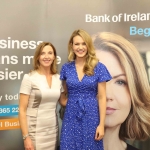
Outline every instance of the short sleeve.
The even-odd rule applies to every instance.
[[[106,81],[106,82],[112,79],[111,75],[110,74],[105,65],[99,62],[97,65],[97,72],[98,78],[98,82],[102,82]]]
[[[66,69],[65,65],[66,64],[64,64],[61,69],[60,74],[60,79],[62,80],[66,80],[66,71],[65,67]]]
[[[22,81],[20,88],[20,93],[30,95],[31,91],[31,82],[29,74],[25,74]]]

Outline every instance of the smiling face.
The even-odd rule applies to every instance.
[[[72,48],[76,56],[76,58],[84,58],[86,56],[87,52],[87,48],[86,44],[83,40],[82,37],[78,36],[75,36],[73,39],[73,41]]]
[[[54,52],[51,46],[48,45],[44,47],[40,54],[39,60],[40,66],[41,67],[50,67],[53,62],[55,58]]]
[[[112,80],[108,81],[106,85],[107,106],[106,114],[105,127],[113,127],[119,125],[120,125],[124,122],[128,115],[130,111],[131,107],[131,98],[129,92],[128,85],[125,73],[123,69],[122,69],[118,60],[115,55],[114,56],[111,52],[98,50],[97,49],[96,54],[100,61],[101,62],[106,66],[112,77]]]

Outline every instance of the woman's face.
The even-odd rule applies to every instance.
[[[39,61],[41,67],[50,67],[53,62],[55,58],[54,52],[52,47],[48,45],[44,47],[40,54]]]
[[[76,57],[80,58],[84,58],[86,56],[87,52],[87,48],[86,44],[83,40],[82,37],[78,36],[76,36],[73,38],[73,42],[72,47],[74,52],[76,56]]]
[[[106,85],[107,106],[106,113],[105,127],[114,127],[123,123],[127,117],[130,111],[131,105],[131,98],[129,92],[128,85],[125,73],[123,69],[122,69],[118,60],[115,55],[114,55],[110,52],[98,50],[97,49],[96,53],[100,61],[101,62],[106,66],[112,77],[112,80],[108,81]]]

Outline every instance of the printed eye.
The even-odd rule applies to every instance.
[[[84,45],[86,45],[85,41],[83,44]]]
[[[123,86],[127,85],[127,82],[123,80],[118,80],[115,82],[121,86]]]

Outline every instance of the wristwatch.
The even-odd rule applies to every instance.
[[[30,135],[26,134],[28,135],[23,135],[23,140],[24,140]]]

